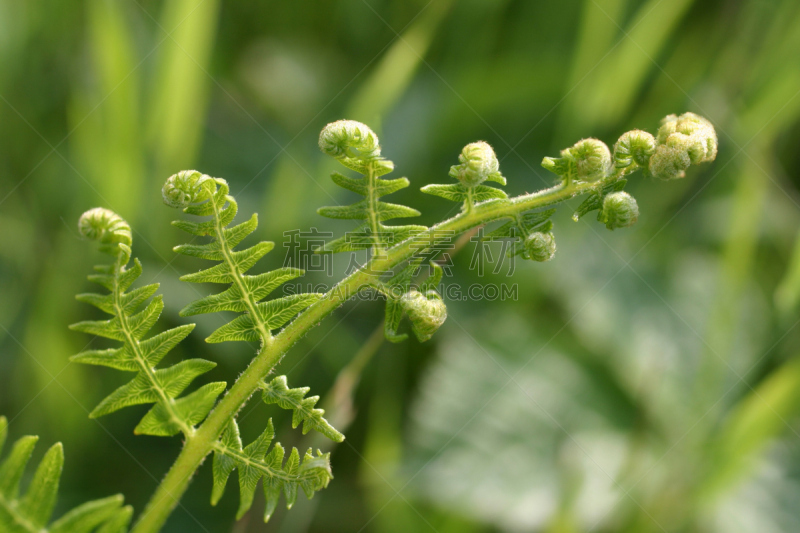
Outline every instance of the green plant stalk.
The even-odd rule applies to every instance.
[[[162,481],[133,529],[131,533],[154,533],[160,530],[188,487],[191,477],[205,458],[213,449],[226,424],[244,405],[251,395],[259,389],[264,377],[268,375],[292,346],[328,315],[361,290],[379,285],[381,281],[372,273],[389,270],[408,259],[423,246],[427,248],[446,238],[452,238],[452,233],[459,234],[474,227],[505,218],[513,218],[524,212],[562,202],[583,194],[599,191],[602,187],[621,178],[621,173],[614,173],[606,179],[594,182],[570,182],[537,192],[506,200],[491,200],[474,206],[471,211],[462,213],[440,223],[397,245],[371,260],[366,267],[345,278],[265,344],[244,372],[192,436],[187,437],[183,448],[176,461]]]

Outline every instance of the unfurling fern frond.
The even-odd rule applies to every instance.
[[[411,287],[414,276],[420,271],[421,258],[414,258],[403,268],[379,287],[387,300],[384,327],[384,336],[391,342],[398,343],[407,339],[408,334],[399,334],[398,330],[403,317],[407,315],[411,322],[412,330],[419,341],[423,342],[429,340],[447,318],[447,311],[443,300],[436,289],[441,281],[443,274],[443,269],[434,262],[429,263],[433,273],[422,283],[418,291]]]
[[[286,376],[278,376],[269,382],[262,384],[264,402],[268,404],[278,404],[281,408],[293,411],[292,420],[292,427],[296,428],[299,424],[303,423],[302,433],[306,434],[313,429],[321,433],[335,442],[340,442],[344,441],[344,435],[331,426],[323,416],[325,411],[314,407],[320,398],[316,396],[305,398],[310,389],[305,387],[289,389]]]
[[[205,244],[186,244],[175,247],[175,251],[182,254],[220,262],[216,266],[194,273],[182,276],[180,280],[196,283],[214,283],[231,284],[225,291],[205,297],[186,306],[180,314],[186,316],[223,311],[245,313],[213,332],[206,340],[211,343],[229,341],[260,341],[263,345],[272,339],[272,331],[282,327],[301,311],[318,300],[321,295],[314,293],[296,294],[264,302],[260,301],[282,284],[303,275],[304,271],[294,268],[283,268],[257,275],[244,274],[275,246],[273,242],[261,242],[245,250],[234,251],[235,247],[257,228],[257,214],[247,221],[228,228],[237,214],[238,206],[235,199],[230,195],[227,181],[192,171],[183,171],[168,178],[163,188],[164,202],[173,207],[182,207],[187,214],[211,218],[202,222],[174,221],[173,225],[195,236],[210,236],[212,241]]]
[[[74,330],[123,342],[120,348],[84,351],[70,358],[76,362],[109,367],[137,374],[133,379],[110,394],[91,412],[90,417],[95,418],[132,405],[156,403],[135,428],[137,434],[170,436],[182,432],[186,435],[192,435],[195,425],[203,420],[213,407],[217,397],[227,387],[225,382],[210,383],[183,397],[177,398],[195,378],[215,367],[215,363],[200,359],[189,359],[166,368],[156,369],[163,357],[192,331],[194,325],[180,326],[146,339],[145,335],[155,324],[164,307],[162,296],[156,296],[144,305],[158,290],[158,283],[128,290],[142,273],[141,263],[136,258],[132,267],[128,268],[131,255],[131,227],[117,214],[107,209],[95,208],[83,214],[78,224],[82,235],[101,242],[101,250],[115,258],[111,264],[95,266],[96,273],[88,278],[109,290],[108,294],[79,294],[77,299],[90,304],[113,316],[108,320],[79,322],[69,327]]]
[[[499,162],[493,149],[488,143],[481,141],[466,145],[459,156],[459,164],[452,166],[449,173],[450,177],[459,180],[458,184],[433,184],[422,187],[421,192],[444,198],[448,200],[463,203],[462,211],[469,212],[476,203],[492,199],[507,199],[506,193],[500,189],[482,184],[487,181],[491,181],[506,185],[506,180],[499,171]]]
[[[264,522],[268,521],[277,506],[281,493],[284,494],[288,508],[292,507],[296,500],[298,488],[302,489],[310,500],[316,491],[326,487],[332,478],[329,453],[323,454],[318,451],[315,457],[309,448],[301,462],[298,450],[294,447],[284,463],[285,451],[278,442],[269,451],[274,434],[271,418],[264,432],[254,442],[243,448],[236,420],[231,419],[220,438],[214,445],[212,506],[216,504],[223,495],[228,478],[234,469],[238,469],[240,493],[240,503],[237,515],[238,520],[251,507],[258,482],[263,479],[263,488],[266,500]]]
[[[24,495],[20,495],[20,485],[28,462],[38,440],[37,436],[24,436],[16,441],[4,461],[0,461],[0,531],[5,533],[122,533],[126,531],[132,516],[132,507],[123,505],[123,497],[119,495],[88,502],[73,509],[54,522],[48,525],[55,505],[64,459],[62,443],[54,444],[44,455],[28,485]],[[7,436],[7,420],[0,416],[0,458]]]
[[[329,242],[317,251],[331,253],[372,249],[375,255],[428,228],[419,225],[387,226],[382,222],[396,218],[416,217],[420,215],[419,211],[406,206],[378,201],[381,197],[408,187],[408,178],[386,179],[380,178],[394,169],[393,163],[381,157],[381,149],[376,135],[367,125],[351,120],[341,120],[327,125],[322,131],[319,138],[319,147],[326,154],[335,158],[346,167],[364,175],[360,178],[351,178],[335,172],[330,176],[337,185],[365,197],[365,199],[349,206],[323,207],[317,210],[320,215],[336,219],[352,219],[365,221],[358,228],[342,237]]]

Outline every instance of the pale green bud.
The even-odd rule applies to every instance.
[[[637,222],[639,214],[638,204],[634,198],[626,192],[621,191],[608,194],[604,199],[602,209],[598,216],[598,220],[604,223],[609,230],[631,226]]]
[[[577,175],[578,179],[584,181],[595,181],[604,177],[611,171],[611,155],[607,145],[598,139],[589,138],[580,141],[568,150],[571,156],[575,162]]]
[[[339,120],[325,126],[319,136],[319,146],[322,152],[333,157],[340,158],[346,157],[351,158],[359,157],[368,159],[380,156],[380,148],[378,136],[365,124],[351,120]],[[350,148],[358,150],[358,155],[351,153]]]
[[[650,173],[657,178],[667,180],[677,179],[685,177],[685,172],[691,164],[691,159],[689,153],[683,148],[665,145],[659,145],[650,160],[649,165]]]
[[[596,181],[607,176],[612,171],[612,161],[611,154],[606,144],[597,139],[590,138],[579,141],[571,147],[561,151],[561,158],[545,157],[541,163],[544,168],[567,179],[575,179],[583,181]]]
[[[634,164],[638,166],[646,168],[650,159],[656,148],[656,141],[653,135],[647,132],[640,130],[632,130],[623,134],[616,143],[614,147],[614,154],[615,166],[618,168],[627,168]]]
[[[690,165],[713,161],[716,157],[718,148],[718,140],[714,127],[708,120],[693,113],[685,113],[679,116],[669,115],[663,120],[656,139],[658,145],[655,153],[650,160],[650,171],[653,175],[662,179],[673,179],[685,177],[685,171]]]
[[[208,199],[211,191],[204,185],[214,179],[195,170],[184,170],[169,177],[162,188],[162,197],[165,204],[174,208],[183,208],[192,203],[202,201]]]
[[[449,173],[450,177],[457,179],[466,187],[474,187],[489,179],[499,175],[499,162],[493,149],[489,144],[483,141],[479,141],[466,145],[459,156],[459,165],[452,165]]]
[[[79,219],[78,228],[81,235],[92,240],[98,240],[102,245],[100,250],[116,256],[122,253],[123,262],[127,262],[130,256],[132,241],[132,233],[129,224],[120,216],[111,210],[97,207],[84,212]]]
[[[525,254],[526,258],[539,262],[549,261],[553,258],[556,251],[556,244],[554,236],[551,232],[544,233],[542,232],[533,232],[525,239],[524,244]]]
[[[411,290],[403,295],[400,299],[401,305],[411,321],[412,330],[419,341],[424,342],[431,338],[433,335],[445,321],[447,317],[447,309],[440,295],[434,290],[429,290],[424,294],[416,290]]]

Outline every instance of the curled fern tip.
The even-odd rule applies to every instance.
[[[212,178],[195,170],[184,170],[169,177],[162,188],[162,195],[164,203],[169,206],[175,208],[184,208],[193,203],[205,200],[209,198],[212,190],[206,187],[206,184],[214,182]]]
[[[487,143],[483,141],[478,141],[465,146],[459,156],[459,164],[452,166],[449,173],[450,177],[457,179],[466,187],[474,187],[488,180],[497,181],[500,176],[499,167],[499,162],[493,148]]]

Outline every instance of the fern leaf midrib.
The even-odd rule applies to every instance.
[[[152,387],[160,397],[160,403],[164,406],[173,422],[175,422],[187,438],[193,436],[195,432],[194,428],[185,424],[183,420],[175,411],[175,401],[167,395],[156,378],[155,372],[141,352],[139,342],[133,335],[130,328],[127,315],[124,312],[121,301],[121,291],[119,285],[119,277],[122,271],[123,266],[119,265],[115,267],[114,276],[114,284],[113,288],[114,302],[114,310],[120,322],[120,327],[141,371],[145,374]]]
[[[380,239],[380,221],[377,214],[377,203],[378,199],[375,193],[375,174],[374,165],[371,163],[367,165],[368,172],[367,177],[368,207],[369,213],[369,221],[373,242],[374,240],[373,251],[374,255],[381,255],[383,251]]]
[[[14,520],[18,524],[31,533],[41,533],[47,530],[36,527],[17,512],[17,507],[12,505],[11,502],[7,501],[4,496],[0,493],[0,506],[2,506]]]
[[[307,475],[297,475],[293,476],[280,469],[276,470],[261,462],[255,461],[243,453],[226,446],[217,440],[214,445],[214,450],[233,458],[243,463],[248,466],[255,468],[265,473],[271,477],[280,479],[285,482],[290,483],[299,483],[304,480],[316,478],[311,471],[304,473]]]
[[[257,304],[243,281],[243,275],[240,271],[238,266],[231,256],[232,251],[227,242],[224,232],[225,228],[221,224],[220,208],[212,197],[211,201],[214,211],[214,224],[216,236],[219,243],[224,260],[231,271],[233,280],[244,299],[250,315],[254,323],[257,327],[262,339],[263,346],[268,345],[272,339],[271,331],[267,327],[257,309]],[[230,202],[235,200],[229,196],[225,198]]]

